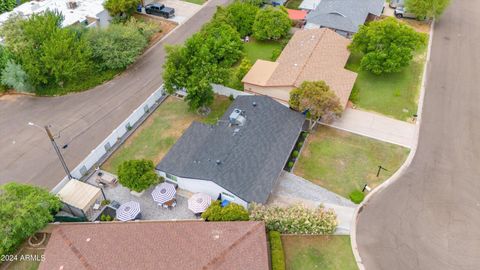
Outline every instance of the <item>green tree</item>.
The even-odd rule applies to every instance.
[[[16,0],[1,0],[0,3],[0,14],[5,13],[3,12],[8,12],[12,10],[16,7]]]
[[[212,103],[214,95],[210,83],[216,83],[225,84],[231,79],[230,67],[236,63],[242,56],[243,44],[237,31],[227,24],[217,21],[206,25],[202,30],[194,35],[186,41],[184,46],[167,47],[167,60],[164,66],[164,72],[163,76],[167,92],[172,93],[180,89],[186,89],[187,93],[186,100],[192,110],[204,108]]]
[[[256,15],[259,10],[258,6],[253,5],[246,3],[237,1],[227,7],[226,10],[225,21],[230,25],[237,30],[241,37],[244,37],[252,34],[253,25],[255,21]]]
[[[258,11],[253,26],[253,35],[256,39],[261,40],[277,40],[287,36],[290,30],[291,26],[291,21],[286,13],[281,10],[282,9],[272,7],[268,7]]]
[[[336,117],[340,117],[343,110],[338,97],[335,94],[324,81],[317,81],[313,82],[305,81],[298,88],[291,90],[289,104],[294,109],[298,111],[308,111],[309,127],[311,131],[320,119],[321,118],[328,123]]]
[[[10,59],[1,73],[1,77],[0,78],[1,84],[14,89],[20,92],[33,92],[33,87],[29,84],[28,76],[21,66],[17,64]]]
[[[61,203],[58,197],[51,194],[45,189],[24,184],[12,183],[8,183],[0,186],[0,222],[1,226],[0,233],[0,255],[12,254],[15,250],[25,239],[44,227],[49,222],[53,221],[53,213],[57,211],[61,208]]]
[[[413,54],[415,50],[419,49],[422,45],[426,43],[426,35],[417,32],[409,26],[393,18],[389,18],[372,22],[366,25],[362,25],[359,30],[354,36],[349,48],[353,52],[363,53],[360,67],[377,75],[385,73],[399,72],[404,67],[408,66],[413,58]]]
[[[405,3],[406,9],[410,12],[414,13],[417,17],[422,18],[436,18],[440,16],[448,6],[450,4],[450,0],[407,0]]]
[[[141,0],[107,0],[104,4],[105,9],[107,9],[112,16],[120,17],[124,18],[128,17],[135,12],[135,11],[137,7],[141,2]]]
[[[219,200],[213,202],[202,215],[202,219],[209,221],[249,221],[249,214],[245,208],[235,203],[229,203],[226,207],[222,207]]]
[[[142,160],[130,160],[126,161],[119,165],[117,175],[118,173],[118,179],[121,184],[126,187],[133,191],[140,192],[159,182],[159,178],[154,169],[154,163],[150,160],[140,159]]]
[[[126,26],[118,24],[114,24],[104,29],[93,29],[87,33],[87,39],[93,52],[93,59],[101,70],[113,69],[124,69],[135,61],[147,44],[147,39],[135,28],[130,26]]]
[[[253,5],[258,7],[262,7],[265,3],[265,1],[263,0],[241,0],[241,2]]]

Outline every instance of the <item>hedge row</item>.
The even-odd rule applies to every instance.
[[[270,231],[269,234],[269,238],[271,254],[272,270],[285,270],[285,259],[283,247],[281,240],[281,236],[279,232],[277,231]]]

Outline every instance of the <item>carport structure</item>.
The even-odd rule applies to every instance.
[[[101,189],[92,185],[73,179],[72,178],[57,194],[61,200],[69,211],[71,213],[76,216],[82,216],[87,218],[86,213],[90,210],[97,200],[99,200],[103,195],[103,199],[107,199]]]

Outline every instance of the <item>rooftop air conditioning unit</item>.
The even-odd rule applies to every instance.
[[[232,113],[230,114],[229,118],[229,122],[233,125],[243,126],[244,125],[246,121],[245,112],[239,109],[234,109]]]

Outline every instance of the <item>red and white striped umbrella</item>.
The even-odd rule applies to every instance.
[[[133,201],[129,201],[121,205],[116,211],[116,218],[121,221],[126,221],[135,219],[141,211],[140,208],[140,204],[137,202]]]
[[[171,200],[175,198],[176,192],[175,186],[172,184],[165,182],[163,182],[154,189],[151,194],[154,201],[162,204]]]
[[[205,211],[210,205],[212,200],[210,196],[204,193],[197,193],[191,196],[188,200],[188,207],[194,214],[206,212]]]

